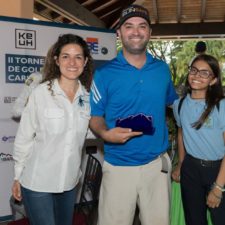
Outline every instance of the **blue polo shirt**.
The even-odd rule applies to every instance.
[[[186,151],[191,155],[197,158],[205,160],[217,160],[223,158],[225,154],[225,149],[223,133],[225,132],[225,99],[221,100],[219,110],[215,107],[206,120],[202,127],[198,130],[192,127],[192,124],[197,121],[198,121],[205,109],[205,100],[199,101],[190,98],[189,93],[184,100],[181,107],[180,114],[178,114],[178,106],[180,100],[176,100],[173,107],[174,113],[175,118],[179,127],[182,127],[183,139]]]
[[[122,165],[126,166],[133,165],[142,165],[147,163],[164,151],[169,147],[168,132],[165,120],[165,109],[166,105],[171,105],[178,97],[174,89],[171,79],[169,67],[166,63],[153,57],[147,52],[147,60],[145,65],[140,69],[138,69],[127,62],[121,51],[117,57],[102,66],[96,70],[91,90],[90,103],[91,101],[91,116],[105,116],[106,123],[109,129],[114,128],[115,126],[115,122],[118,117],[123,118],[140,113],[153,116],[153,125],[155,128],[155,133],[152,135],[144,135],[132,138],[124,144],[114,144],[105,142],[104,146],[105,154],[105,160],[113,165]]]

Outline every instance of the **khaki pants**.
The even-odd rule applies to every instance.
[[[169,167],[169,173],[161,173],[162,165],[162,160],[159,158],[147,164],[140,166],[114,166],[104,161],[103,168],[103,176],[100,193],[99,206],[98,213],[99,211],[99,216],[98,225],[132,225],[137,203],[140,211],[139,217],[142,225],[169,225],[169,211],[170,205],[171,183],[170,176],[171,178],[171,163],[167,154],[165,154]]]

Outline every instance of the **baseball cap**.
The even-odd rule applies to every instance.
[[[120,17],[120,22],[119,20],[118,28],[120,28],[123,23],[128,19],[132,17],[141,17],[145,19],[149,24],[149,25],[151,24],[148,10],[145,8],[139,5],[130,5],[130,6],[122,10]]]

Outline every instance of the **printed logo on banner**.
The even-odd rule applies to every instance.
[[[36,49],[36,31],[32,30],[15,29],[15,48],[26,49]]]
[[[98,39],[99,38],[88,37],[87,36],[86,41],[90,49],[93,54],[98,54],[99,49],[98,51],[99,46]]]
[[[99,52],[103,54],[104,55],[108,54],[108,49],[105,47],[101,47],[99,46],[99,42],[98,38],[88,37],[87,36],[86,41],[90,49],[92,54],[99,54]]]
[[[1,139],[3,143],[13,143],[15,139],[15,136],[3,136],[2,139]]]
[[[108,49],[106,47],[102,47],[101,49],[101,53],[104,55],[108,54]]]
[[[45,57],[43,56],[22,55],[11,54],[6,54],[5,57],[5,61],[6,67],[5,65],[6,71],[6,83],[24,83],[27,78],[30,74],[35,72],[39,72],[40,70],[43,66],[45,61]]]
[[[4,99],[4,103],[14,103],[16,101],[17,97],[5,96]]]
[[[0,162],[9,161],[13,161],[13,158],[11,154],[0,153]]]

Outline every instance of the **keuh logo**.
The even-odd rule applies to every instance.
[[[29,30],[15,29],[15,48],[26,49],[36,49],[36,31],[32,30]]]

